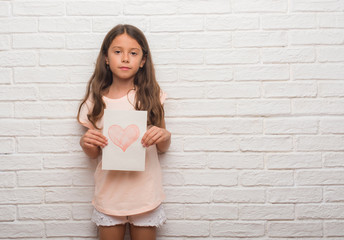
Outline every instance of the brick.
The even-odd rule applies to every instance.
[[[167,108],[166,115],[168,118],[173,113],[172,117],[179,116],[223,116],[234,115],[236,111],[236,105],[234,101],[228,100],[207,100],[209,101],[201,100],[192,100],[188,101],[184,100],[185,101],[169,101],[164,104],[166,110]]]
[[[0,16],[9,16],[10,14],[10,12],[11,6],[9,2],[1,2],[0,5]]]
[[[323,47],[317,49],[317,57],[319,62],[343,62],[344,60],[344,48],[342,47]]]
[[[245,30],[258,29],[259,27],[259,18],[256,16],[239,16],[241,15],[233,16],[229,16],[225,15],[225,16],[220,15],[218,16],[207,16],[205,26],[206,30],[222,30],[220,31],[227,30]]]
[[[57,85],[48,85],[50,86],[44,85],[40,85],[39,88],[39,93],[40,99],[45,100],[78,100],[82,99],[85,93],[85,89],[84,86],[80,85],[67,85],[63,86]]]
[[[74,151],[79,149],[79,137],[67,137],[69,138],[63,137],[21,137],[17,139],[18,143],[18,153],[32,153],[39,152],[50,153],[54,153]]]
[[[316,134],[318,131],[318,120],[310,117],[303,117],[299,118],[273,118],[265,119],[264,122],[265,133],[268,134]]]
[[[65,187],[67,188],[61,187],[52,187],[47,189],[45,192],[45,199],[46,203],[87,203],[91,202],[94,192],[94,188],[92,187]]]
[[[324,235],[330,237],[340,237],[344,236],[344,223],[342,222],[335,221],[331,221],[329,222],[324,222]]]
[[[300,31],[291,31],[289,32],[290,40],[290,44],[293,45],[299,45],[328,44],[343,44],[344,42],[344,31],[340,30],[312,30],[304,31],[298,30]]]
[[[177,171],[163,171],[163,185],[168,186],[180,186],[185,185],[184,176],[187,175],[183,173],[183,174]]]
[[[13,86],[2,86],[0,90],[0,100],[4,101],[27,100],[36,100],[37,98],[37,89],[34,87],[15,86],[11,85]]]
[[[181,175],[183,175],[185,185],[192,185],[211,186],[234,186],[238,184],[238,173],[233,171],[225,171],[227,172],[219,171],[215,171],[213,170],[212,172],[204,171],[191,171],[185,172]]]
[[[277,48],[269,49],[267,48],[262,50],[262,59],[263,63],[301,63],[314,62],[315,60],[315,52],[313,48]]]
[[[337,152],[339,153],[325,153],[323,154],[324,164],[325,167],[342,167],[344,166],[344,162],[342,160],[344,156],[344,153],[343,153]]]
[[[84,133],[84,127],[83,127],[75,120],[42,120],[41,122],[41,126],[40,131],[42,136],[72,136],[74,135],[79,136]]]
[[[268,82],[270,83],[264,83],[263,88],[264,86],[264,96],[268,97],[269,98],[277,98],[284,97],[293,98],[297,98],[316,97],[317,93],[318,87],[316,83],[296,82],[272,82],[274,83]]]
[[[165,169],[191,169],[189,168],[198,169],[203,169],[206,165],[206,155],[202,153],[189,153],[191,154],[185,153],[180,154],[178,153],[166,153],[159,156],[160,163],[162,168]]]
[[[209,203],[211,198],[211,194],[210,189],[209,187],[200,187],[196,186],[194,187],[165,187],[164,189],[166,194],[166,198],[165,202],[168,203]]]
[[[0,161],[0,170],[6,171],[19,170],[30,170],[41,169],[42,165],[42,157],[38,156],[30,155],[21,155],[17,154],[15,155],[2,155]]]
[[[296,138],[295,143],[296,149],[299,151],[340,151],[344,150],[344,144],[343,146],[344,136],[323,135],[321,136],[300,136]]]
[[[112,28],[118,24],[130,24],[135,26],[145,32],[148,24],[149,19],[146,17],[131,17],[133,16],[128,17],[124,16],[122,17],[118,16],[108,17],[96,17],[96,16],[92,18],[92,31],[95,32],[102,32],[106,33],[112,29]]]
[[[100,49],[104,36],[103,34],[85,33],[78,33],[76,34],[68,34],[66,37],[66,48],[69,49],[93,49],[97,50]]]
[[[231,5],[229,1],[223,0],[217,0],[209,2],[209,1],[204,0],[198,1],[200,0],[190,0],[192,1],[187,1],[179,2],[178,7],[178,12],[184,14],[194,14],[201,13],[208,14],[215,13],[213,14],[230,13],[231,11]]]
[[[12,69],[8,68],[0,68],[0,84],[8,84],[12,82]]]
[[[13,103],[6,103],[0,102],[0,117],[13,117],[14,115],[14,108]]]
[[[178,72],[179,78],[180,80],[185,81],[193,81],[191,82],[198,81],[228,81],[233,79],[233,69],[229,68],[230,67],[222,68],[224,67],[219,68],[213,67],[214,68],[206,67],[199,68],[193,67],[195,68],[187,67],[181,67]]]
[[[259,204],[261,205],[256,204],[252,205],[241,205],[239,210],[240,214],[240,219],[245,220],[293,220],[294,218],[294,206],[290,204]]]
[[[59,101],[61,102],[55,102],[51,101],[46,103],[38,102],[29,102],[25,103],[17,102],[15,106],[15,116],[19,118],[57,118],[76,117],[77,109],[76,105],[80,102],[65,102]]]
[[[299,64],[292,66],[292,69],[293,75],[295,79],[306,80],[329,80],[336,79],[340,80],[344,78],[344,65],[338,64]]]
[[[207,50],[205,53],[205,62],[208,64],[219,64],[221,65],[226,64],[249,64],[258,63],[259,61],[259,54],[258,50],[254,49],[236,49],[232,50]]]
[[[344,187],[340,186],[329,186],[324,188],[324,198],[326,202],[343,202],[344,200]]]
[[[262,155],[258,154],[243,154],[223,153],[210,153],[209,156],[208,162],[207,164],[209,168],[214,169],[262,169],[264,165],[264,160]]]
[[[313,29],[317,27],[317,22],[316,15],[314,14],[278,14],[270,15],[266,14],[262,16],[262,28],[265,29],[279,29],[277,30],[284,29]]]
[[[156,77],[158,82],[160,83],[169,82],[173,82],[177,81],[177,77],[176,77],[178,73],[178,69],[174,67],[170,66],[168,67],[161,65],[159,66],[155,66],[156,70]]]
[[[35,52],[27,51],[2,51],[4,52],[0,52],[0,66],[5,67],[9,67],[28,66],[35,66],[37,62],[37,56]]]
[[[90,220],[94,209],[93,205],[89,204],[85,204],[79,205],[73,205],[72,208],[72,213],[73,219],[78,220]]]
[[[285,114],[289,114],[291,110],[291,105],[289,100],[280,99],[276,100],[239,100],[237,104],[237,114],[239,115],[252,116],[269,116]]]
[[[12,187],[12,188],[16,186],[16,178],[15,173],[0,173],[0,187],[3,188],[8,188]]]
[[[94,180],[93,176],[94,174],[94,170],[92,169],[88,169],[86,170],[80,170],[73,172],[72,178],[73,186],[94,186]]]
[[[344,113],[344,109],[343,107],[344,101],[340,99],[295,99],[292,104],[293,106],[293,113],[298,115],[302,114],[313,115],[317,114],[336,115],[340,115]]]
[[[65,33],[65,32],[69,33],[82,32],[90,32],[92,28],[92,19],[80,17],[54,17],[48,18],[40,18],[39,21],[39,31],[42,32],[60,32]]]
[[[29,68],[15,68],[14,73],[14,79],[16,83],[60,83],[67,82],[68,80],[68,71],[62,68],[58,67],[54,68],[55,67],[49,67],[41,68],[31,67]]]
[[[25,33],[27,34],[14,34],[13,37],[13,48],[16,49],[49,49],[49,48],[53,49],[64,48],[65,46],[65,38],[63,35],[57,34],[29,34]]]
[[[173,49],[177,48],[178,41],[178,37],[177,33],[166,33],[168,34],[162,33],[154,33],[152,34],[146,34],[147,41],[149,42],[150,48],[151,50],[168,49]],[[164,39],[163,40],[163,41],[160,40]]]
[[[327,81],[329,82],[320,82],[318,85],[318,95],[321,97],[343,97],[344,95],[344,83],[337,82],[333,82]]]
[[[341,117],[336,118],[324,118],[320,120],[319,127],[320,132],[323,133],[337,134],[344,133],[344,118],[339,118]]]
[[[306,0],[296,0],[298,1],[293,0],[292,11],[298,12],[302,11],[303,12],[324,12],[328,11],[330,12],[343,11],[344,9],[344,5],[342,1],[332,1],[328,0],[322,1],[310,0],[312,1]]]
[[[24,33],[37,32],[38,28],[38,23],[37,19],[33,18],[20,17],[16,18],[12,18],[0,19],[0,33]]]
[[[280,0],[258,0],[254,1],[246,0],[235,0],[232,2],[233,6],[233,11],[236,12],[265,12],[286,12],[288,7],[288,5],[286,1]]]
[[[189,85],[180,85],[178,86],[168,86],[168,88],[166,88],[166,92],[168,96],[169,99],[186,99],[190,98],[193,99],[202,98],[206,98],[206,90],[203,86],[199,85],[187,86]]]
[[[38,186],[71,186],[72,184],[72,174],[67,172],[45,171],[23,171],[17,173],[18,179],[18,185],[21,186],[29,186],[33,187]]]
[[[26,205],[22,206],[18,206],[18,219],[21,220],[67,220],[71,218],[71,210],[70,206],[66,205],[34,205]]]
[[[257,186],[290,186],[294,184],[294,176],[293,172],[289,171],[242,171],[239,176],[239,182],[240,182],[242,186],[246,186],[250,187]]]
[[[322,167],[322,163],[321,154],[317,153],[287,153],[283,154],[267,154],[266,158],[267,160],[267,165],[268,169],[295,169],[320,168]]]
[[[211,225],[212,236],[223,237],[257,237],[264,236],[265,228],[265,224],[262,222],[237,222],[219,221],[215,221],[217,222],[212,222]]]
[[[92,65],[96,58],[97,52],[87,51],[70,51],[64,50],[58,51],[46,50],[40,52],[40,65],[45,66],[71,66],[78,65],[76,66],[88,65]]]
[[[338,185],[343,184],[344,180],[344,171],[338,170],[301,170],[296,173],[296,182],[297,184],[302,186],[309,185]]]
[[[172,2],[161,2],[155,1],[157,2],[142,2],[140,5],[136,2],[125,2],[123,11],[125,15],[146,15],[150,16],[157,15],[167,15],[176,14],[178,10],[177,5],[176,3]]]
[[[184,218],[185,213],[184,206],[185,205],[179,204],[163,204],[163,207],[165,211],[167,216],[168,216],[169,220],[175,220]]]
[[[179,34],[179,38],[178,45],[179,47],[184,49],[197,48],[227,48],[231,46],[231,33],[226,32],[224,33],[210,33],[206,32],[208,33],[183,33]]]
[[[96,237],[97,235],[97,229],[95,224],[89,221],[81,222],[83,221],[73,222],[63,221],[65,222],[50,222],[46,223],[46,235],[49,237],[69,237],[73,236],[84,237]]]
[[[199,31],[203,30],[204,20],[205,19],[201,16],[177,16],[179,17],[174,16],[171,16],[167,17],[151,17],[150,20],[151,31],[154,32],[172,32],[191,31]],[[187,22],[189,24],[184,24]]]
[[[208,137],[210,136],[204,137],[187,137],[185,138],[184,151],[226,151],[224,152],[231,151],[237,151],[239,150],[239,146],[237,141],[236,138],[230,137]]]
[[[319,205],[309,204],[304,204],[300,205],[296,205],[296,211],[297,219],[303,219],[301,220],[308,219],[326,219],[331,220],[336,219],[340,219],[344,218],[344,205],[332,204],[323,204]]]
[[[152,52],[154,63],[158,65],[169,64],[199,64],[203,63],[203,52],[199,50],[159,50],[161,51],[156,51]]]
[[[213,189],[213,202],[218,203],[264,203],[265,201],[265,191],[264,189],[254,188],[231,188],[233,189],[225,188],[217,188]]]
[[[275,47],[286,46],[288,41],[286,32],[281,32],[263,31],[257,32],[251,31],[249,32],[242,31],[238,32],[234,32],[232,37],[233,41],[233,46],[238,48],[245,47]]]
[[[2,119],[4,120],[0,120],[0,135],[5,136],[35,136],[39,135],[40,127],[39,121],[35,120],[28,120],[10,119],[12,120]]]
[[[301,187],[295,188],[289,187],[286,187],[282,188],[271,188],[267,190],[267,194],[268,202],[271,203],[317,203],[322,201],[322,198],[323,192],[321,187]]]
[[[82,152],[83,153],[63,154],[50,154],[46,156],[44,156],[43,166],[47,169],[60,169],[81,168],[79,169],[86,168],[90,168],[94,169],[98,162],[90,160],[87,156],[87,155]],[[81,151],[81,146],[80,149]]]
[[[12,205],[6,205],[4,206],[0,206],[0,221],[14,221],[16,217],[16,207]]]
[[[20,188],[7,190],[5,189],[0,190],[0,203],[3,204],[9,204],[7,203],[16,204],[30,204],[34,203],[39,204],[43,203],[44,199],[44,193],[43,189],[39,188],[35,187],[37,188]]]
[[[190,219],[213,220],[231,220],[238,219],[238,211],[239,213],[237,206],[233,205],[218,204],[212,205],[199,204],[197,205],[186,205],[185,208],[185,213],[186,219]]]
[[[11,43],[10,40],[10,36],[6,35],[0,35],[0,50],[9,50],[10,48]]]
[[[340,13],[336,14],[337,13],[332,13],[330,14],[320,14],[318,15],[319,23],[319,27],[322,28],[344,28],[344,14]]]
[[[179,221],[173,220],[175,221],[169,221],[170,224],[166,225],[159,233],[163,236],[171,236],[175,237],[179,236],[184,237],[194,237],[209,236],[210,229],[209,228],[209,222],[207,221]]]
[[[260,97],[260,84],[250,83],[230,83],[232,84],[209,85],[206,89],[206,94],[209,99],[216,98],[256,98]]]
[[[268,235],[271,237],[320,237],[322,236],[323,228],[322,223],[318,222],[302,222],[296,221],[294,222],[270,222],[268,225]]]
[[[5,154],[14,153],[15,151],[15,143],[14,138],[1,138],[0,141],[1,150],[0,152],[1,154]]]
[[[64,2],[60,1],[52,1],[48,2],[40,1],[17,1],[13,3],[13,13],[14,15],[23,16],[61,16],[65,14],[65,6]]]
[[[262,65],[260,66],[239,66],[235,67],[234,78],[234,80],[247,81],[257,81],[278,80],[289,80],[289,66],[287,65]]]
[[[120,2],[114,1],[96,1],[98,2],[90,1],[74,1],[72,2],[68,2],[66,3],[66,7],[67,15],[72,16],[118,16],[121,12],[122,8],[122,4]]]
[[[4,238],[25,238],[32,237],[43,238],[45,229],[44,228],[44,223],[38,223],[40,222],[35,223],[25,222],[26,223],[20,222],[15,222],[13,223],[1,223],[0,226],[1,237]]]

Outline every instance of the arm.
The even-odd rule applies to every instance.
[[[144,147],[148,147],[154,144],[156,144],[157,148],[159,152],[166,152],[168,149],[170,145],[171,139],[171,134],[170,132],[166,130],[165,121],[164,119],[163,119],[161,128],[154,126],[147,130],[142,139],[141,142]]]
[[[101,133],[93,129],[88,129],[86,133],[81,137],[80,141],[80,145],[85,153],[91,158],[96,158],[100,155],[101,147],[105,147],[108,143],[106,137]]]

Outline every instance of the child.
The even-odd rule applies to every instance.
[[[148,240],[156,238],[156,227],[162,225],[166,219],[163,209],[160,205],[164,198],[162,187],[161,171],[157,151],[164,152],[169,148],[171,134],[165,128],[163,103],[166,95],[161,90],[155,78],[155,73],[151,55],[147,41],[143,33],[136,27],[129,25],[116,25],[105,37],[98,56],[95,69],[88,84],[85,97],[79,108],[78,121],[89,130],[80,138],[80,144],[84,152],[91,158],[98,158],[101,154],[101,149],[107,145],[108,141],[101,131],[103,124],[102,118],[104,113],[104,108],[122,110],[146,110],[148,114],[147,121],[148,129],[142,138],[141,143],[146,148],[146,158],[145,171],[141,172],[117,171],[102,170],[101,161],[98,165],[94,176],[95,180],[95,194],[92,202],[95,207],[92,218],[99,228],[99,235],[102,240],[124,239],[126,223],[129,223],[130,232],[132,240]]]

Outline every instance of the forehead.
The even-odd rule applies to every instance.
[[[124,33],[125,34],[118,35],[112,42],[110,46],[110,48],[117,47],[126,48],[130,49],[135,48],[141,49],[141,47],[137,41],[135,39]]]

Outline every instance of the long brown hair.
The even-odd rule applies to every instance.
[[[85,97],[80,105],[77,118],[79,122],[80,111],[82,107],[90,97],[94,105],[92,111],[86,115],[95,128],[100,129],[96,126],[96,122],[101,119],[104,113],[105,104],[102,98],[104,90],[111,86],[113,81],[112,77],[112,73],[106,66],[106,58],[108,54],[108,50],[113,40],[118,36],[122,34],[126,34],[136,40],[141,47],[143,52],[143,55],[146,59],[144,66],[137,72],[134,79],[134,83],[136,91],[135,102],[135,110],[145,110],[148,112],[147,121],[147,125],[155,125],[161,127],[164,114],[164,110],[160,100],[161,90],[156,80],[154,67],[148,43],[142,31],[131,25],[124,25],[120,24],[111,29],[105,37],[102,44],[96,63],[95,69],[88,83]]]

